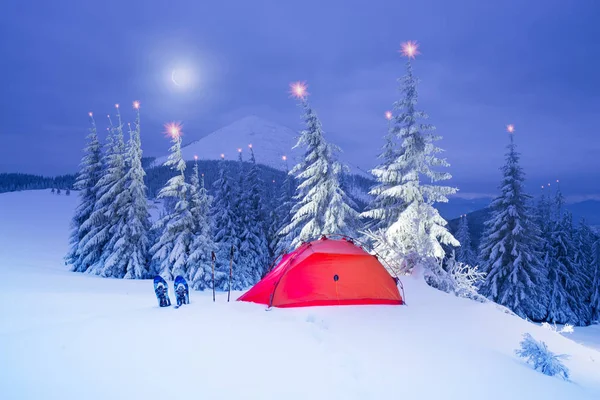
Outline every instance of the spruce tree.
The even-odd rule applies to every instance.
[[[236,195],[232,185],[232,178],[229,176],[223,154],[222,161],[219,162],[219,178],[213,183],[214,193],[214,201],[211,214],[214,222],[214,238],[217,249],[216,253],[217,257],[216,272],[215,282],[217,287],[223,290],[227,290],[229,284],[228,280],[230,265],[230,252],[233,245],[234,250],[239,249],[239,235],[236,211],[237,207]],[[238,268],[237,257],[239,252],[235,251],[232,268],[235,276]],[[245,287],[243,282],[238,285],[235,280],[232,283],[232,289],[237,290],[241,290]]]
[[[584,269],[578,259],[578,253],[576,245],[576,237],[572,221],[572,215],[564,209],[564,198],[559,187],[555,195],[553,212],[554,218],[550,235],[550,242],[552,250],[548,272],[550,301],[549,299],[547,321],[555,323],[569,323],[575,325],[582,326],[590,323],[592,310],[589,306],[591,293],[586,288],[586,277]]]
[[[547,300],[545,274],[539,252],[539,234],[529,206],[530,196],[524,192],[524,173],[519,163],[520,155],[516,150],[512,129],[509,127],[510,139],[505,164],[502,168],[503,178],[499,188],[501,193],[491,204],[492,215],[485,225],[485,229],[480,247],[481,270],[487,274],[481,288],[480,293],[499,304],[506,306],[520,316],[539,321],[545,317]]]
[[[407,112],[415,112],[414,107],[410,109],[406,107],[410,103],[402,104],[407,101],[405,97],[404,101],[397,102],[394,107],[402,113],[400,118],[396,118],[397,124],[391,124],[394,119],[392,112],[388,112],[386,116],[388,120],[388,127],[381,153],[378,157],[382,162],[374,169],[370,171],[375,177],[377,183],[369,192],[373,199],[362,216],[368,220],[366,228],[375,231],[381,229],[385,230],[396,220],[401,209],[402,202],[400,198],[386,195],[386,190],[399,184],[402,176],[395,174],[389,169],[403,151],[398,142],[400,137],[399,133],[401,129],[408,117]],[[408,77],[403,77],[402,82],[401,90],[404,94],[410,85],[406,85]],[[390,174],[384,174],[383,171],[389,171],[393,173]],[[412,83],[412,68],[410,80],[408,83]]]
[[[146,194],[146,187],[144,181],[145,173],[141,162],[142,158],[139,102],[133,102],[136,110],[135,130],[128,129],[130,135],[125,163],[127,170],[123,178],[123,191],[117,195],[116,202],[121,205],[116,211],[118,222],[110,240],[104,251],[109,253],[104,266],[104,274],[114,277],[132,279],[143,279],[149,276],[149,249],[150,245],[148,234],[151,226]]]
[[[596,238],[593,246],[592,265],[593,271],[591,303],[591,314],[592,320],[600,321],[600,238]]]
[[[589,302],[592,293],[593,267],[593,247],[595,238],[591,228],[587,224],[584,218],[581,218],[576,229],[574,230],[573,235],[575,247],[575,251],[574,262],[580,274],[581,274],[585,292],[586,292],[584,301]]]
[[[194,221],[199,221],[202,219],[202,215],[203,207],[205,207],[205,204],[203,204],[202,193],[204,189],[205,192],[203,181],[204,183],[204,177],[202,173],[202,185],[199,173],[197,158],[195,155],[195,160],[193,169],[190,177],[189,194],[189,209],[191,214]],[[196,224],[194,231],[195,235],[201,228],[201,224]],[[206,201],[211,200],[207,198]]]
[[[292,243],[288,240],[288,236],[282,236],[277,234],[281,229],[287,226],[291,223],[291,212],[293,204],[293,198],[295,190],[292,174],[290,174],[286,156],[283,156],[283,158],[285,169],[285,177],[279,189],[279,193],[277,197],[276,205],[272,219],[272,231],[275,233],[271,239],[270,245],[273,250],[273,256],[276,258],[282,255],[290,249]],[[289,235],[290,237],[295,235]]]
[[[105,277],[113,277],[111,268],[106,268],[105,262],[111,254],[108,244],[118,228],[120,217],[118,212],[123,205],[123,198],[118,195],[124,191],[125,159],[125,145],[123,137],[122,123],[118,105],[116,105],[118,126],[114,126],[109,115],[108,117],[110,126],[103,159],[103,173],[97,184],[97,198],[94,210],[89,220],[92,228],[83,240],[84,251],[90,256],[86,262],[90,265],[86,272]]]
[[[477,261],[476,256],[471,243],[471,236],[468,223],[467,215],[465,214],[460,217],[459,225],[456,234],[456,238],[460,244],[456,251],[456,260],[462,263],[473,267],[477,265]]]
[[[542,266],[542,270],[545,271],[545,275],[547,275],[550,267],[553,251],[551,240],[552,233],[555,221],[551,199],[544,186],[542,186],[542,194],[536,206],[535,215],[535,223],[539,230],[539,238],[538,247],[540,255],[540,259]]]
[[[190,185],[186,182],[184,173],[186,166],[181,154],[181,134],[179,126],[172,124],[168,128],[173,144],[170,150],[171,154],[164,165],[170,167],[176,173],[160,191],[157,197],[161,199],[176,198],[175,208],[157,221],[156,228],[161,230],[161,235],[150,251],[158,265],[158,272],[163,278],[170,280],[179,275],[188,276],[188,258],[190,254],[190,249],[194,236],[195,222],[190,211],[189,201]]]
[[[65,259],[71,270],[77,272],[85,272],[89,267],[89,256],[79,244],[83,239],[89,233],[93,226],[88,222],[94,209],[97,193],[97,184],[100,178],[102,172],[101,155],[101,147],[98,138],[96,126],[92,113],[90,112],[91,127],[87,139],[87,144],[84,150],[84,155],[80,164],[80,168],[74,188],[79,191],[79,202],[72,220],[71,226],[70,249]]]
[[[434,133],[435,127],[422,121],[428,118],[424,112],[416,109],[418,80],[413,76],[411,60],[417,52],[417,44],[409,42],[403,45],[403,54],[409,58],[406,64],[407,74],[399,80],[402,99],[395,103],[394,132],[401,143],[395,158],[392,162],[373,169],[372,173],[379,183],[371,192],[375,197],[374,204],[361,216],[381,221],[378,225],[381,231],[378,235],[393,243],[399,254],[412,254],[421,259],[431,257],[442,259],[445,255],[442,245],[458,246],[458,242],[447,229],[447,223],[434,207],[435,202],[448,202],[447,196],[456,193],[457,189],[436,184],[436,182],[451,179],[450,173],[437,171],[436,167],[449,167],[447,161],[437,156],[442,150],[433,144],[442,138]],[[377,250],[386,253],[389,246],[381,242],[375,244]],[[421,183],[422,179],[430,180],[430,184]]]
[[[298,83],[293,87],[305,113],[304,118],[306,129],[302,131],[298,141],[294,148],[304,147],[304,160],[295,166],[290,172],[298,182],[294,199],[295,203],[291,212],[293,216],[290,223],[279,232],[291,245],[294,249],[303,243],[327,234],[338,234],[351,236],[355,234],[359,215],[354,208],[355,204],[346,194],[340,184],[340,177],[345,167],[337,161],[335,154],[340,151],[338,147],[326,141],[324,137],[320,121],[306,98],[305,88]]]
[[[244,213],[240,215],[243,221],[240,236],[239,261],[239,267],[236,278],[240,286],[247,285],[246,287],[252,286],[262,278],[263,274],[268,266],[268,247],[265,234],[266,230],[264,226],[265,219],[262,213],[261,191],[262,183],[259,176],[259,171],[254,154],[253,148],[250,145],[250,166],[245,176],[245,189],[242,196],[242,203],[244,206]]]
[[[188,258],[188,279],[192,288],[198,290],[202,290],[212,288],[212,264],[211,253],[217,249],[213,240],[210,212],[212,204],[212,198],[209,196],[204,184],[204,174],[199,178],[197,159],[194,168],[191,179],[190,211],[193,217],[195,224],[194,235],[190,250],[190,254]]]

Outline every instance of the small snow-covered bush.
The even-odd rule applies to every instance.
[[[566,324],[560,329],[559,330],[556,324],[552,325],[547,322],[544,322],[540,325],[544,328],[558,333],[571,333],[575,332],[573,326],[569,324]]]
[[[481,302],[487,302],[486,298],[478,293],[477,284],[484,279],[485,274],[474,267],[455,261],[454,252],[446,262],[446,270],[442,266],[442,262],[426,251],[426,246],[417,247],[417,250],[407,250],[397,238],[393,238],[384,231],[380,230],[375,232],[371,231],[362,232],[375,246],[377,253],[386,261],[385,265],[393,275],[403,275],[410,274],[414,276],[422,276],[426,283],[430,286],[447,293],[453,293],[457,296],[467,298]]]
[[[456,261],[453,253],[447,263],[448,272],[451,278],[454,293],[459,297],[467,298],[481,302],[487,302],[486,298],[478,293],[477,284],[484,280],[486,273],[479,271],[477,266],[472,267],[461,262]]]
[[[564,380],[569,380],[569,369],[562,363],[561,359],[567,359],[568,355],[557,355],[550,351],[545,343],[541,341],[536,341],[528,332],[523,335],[524,339],[520,343],[520,348],[516,350],[516,354],[521,357],[527,359],[527,361],[533,365],[534,369],[539,371],[546,375],[551,376],[560,375]]]

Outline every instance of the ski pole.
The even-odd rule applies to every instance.
[[[231,246],[230,257],[230,271],[229,282],[228,301],[227,299],[228,303],[230,301],[230,297],[232,280],[232,265],[233,261],[234,249],[233,245]]]
[[[212,284],[213,298],[213,302],[215,302],[215,263],[216,257],[214,251],[212,253]]]

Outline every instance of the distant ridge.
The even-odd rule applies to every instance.
[[[298,133],[290,128],[274,122],[266,120],[255,115],[251,115],[236,121],[182,147],[182,154],[185,160],[193,160],[196,154],[199,159],[210,160],[220,159],[220,155],[224,154],[226,160],[238,160],[238,148],[242,149],[245,161],[249,159],[248,145],[252,144],[257,162],[280,170],[284,169],[283,156],[287,156],[290,168],[295,164],[301,151],[292,149],[297,140]],[[153,162],[153,166],[161,165],[167,160],[167,156],[159,157]]]

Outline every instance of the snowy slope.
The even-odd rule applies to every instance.
[[[278,169],[283,169],[282,156],[287,155],[290,167],[294,165],[294,160],[300,153],[292,148],[296,143],[298,133],[289,128],[255,116],[248,116],[205,136],[198,140],[188,144],[182,148],[182,153],[185,160],[193,160],[195,155],[202,159],[220,159],[220,154],[225,154],[226,159],[237,160],[239,147],[243,149],[245,161],[249,159],[248,145],[252,144],[254,149],[257,162]],[[156,159],[153,164],[154,166],[161,165],[167,160],[167,155]]]
[[[263,306],[226,301],[226,295],[220,294],[214,304],[209,293],[191,292],[191,304],[178,310],[158,308],[150,281],[113,280],[66,272],[61,258],[67,249],[68,222],[77,198],[53,195],[45,190],[0,194],[0,399],[175,399],[184,398],[229,399],[371,399],[394,398],[419,399],[530,399],[600,399],[600,352],[498,310],[493,304],[481,304],[442,293],[410,278],[404,279],[407,306],[358,306],[264,310]],[[513,352],[525,331],[547,342],[552,351],[572,355],[566,362],[572,373],[572,383],[544,376],[523,363]],[[590,336],[599,333],[592,328],[576,328],[576,332],[590,329]]]

